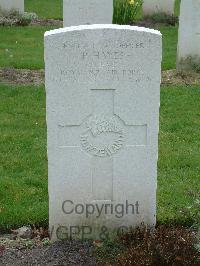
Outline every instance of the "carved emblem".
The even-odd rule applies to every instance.
[[[90,116],[88,120],[83,124],[84,129],[80,137],[81,144],[84,150],[94,156],[104,157],[111,156],[119,151],[123,146],[125,137],[123,127],[123,122],[115,115],[111,117],[107,116]]]

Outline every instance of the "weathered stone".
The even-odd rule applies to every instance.
[[[19,227],[16,231],[15,229],[15,233],[17,236],[18,237],[25,239],[30,239],[32,236],[32,230],[30,226],[24,226],[20,228]]]
[[[1,10],[5,11],[9,11],[14,10],[19,11],[21,13],[25,12],[24,11],[24,0],[0,0],[0,6]]]
[[[63,3],[63,23],[64,27],[81,25],[94,24],[112,24],[113,10],[113,0],[64,0]]]
[[[143,0],[143,15],[145,16],[149,16],[153,15],[157,13],[164,13],[168,15],[173,15],[174,13],[175,4],[175,0]]]
[[[159,105],[161,70],[161,34],[157,31],[137,27],[113,25],[93,25],[66,28],[47,32],[45,38],[46,85],[47,107],[48,157],[49,192],[50,206],[49,214],[52,239],[75,237],[81,238],[94,237],[98,239],[104,238],[101,233],[105,231],[111,234],[113,230],[119,231],[123,227],[136,226],[142,223],[154,226],[156,221],[156,189],[158,146],[159,112]]]
[[[180,13],[179,28],[177,59],[177,69],[178,71],[195,69],[198,68],[200,69],[200,0],[182,0],[181,3]]]

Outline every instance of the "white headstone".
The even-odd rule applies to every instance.
[[[81,25],[94,24],[112,24],[113,10],[113,0],[64,0],[63,3],[63,23],[64,27]]]
[[[50,223],[50,230],[53,240],[60,238],[75,237],[84,238],[90,236],[102,239],[101,232],[107,229],[111,235],[111,230],[119,231],[121,226],[134,226],[139,225],[143,222],[151,226],[155,225],[156,219],[156,193],[157,171],[158,145],[161,57],[161,35],[158,31],[137,27],[113,25],[92,25],[66,28],[45,32],[46,95],[47,99],[48,165],[50,207],[49,211]]]
[[[192,69],[194,66],[196,64],[200,66],[200,0],[182,0],[181,3],[180,11],[179,28],[178,47],[177,56],[177,69],[180,70],[185,70]]]
[[[168,15],[173,15],[174,13],[175,4],[175,0],[143,0],[143,15],[146,16],[150,16],[157,13],[164,13]]]
[[[4,11],[8,11],[15,10],[20,12],[21,13],[25,12],[24,11],[24,0],[0,0],[0,8]]]

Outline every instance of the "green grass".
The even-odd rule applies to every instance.
[[[44,32],[50,29],[53,29],[53,27],[36,26],[30,26],[26,27],[0,27],[0,67],[11,67],[27,69],[39,69],[44,68],[43,51],[43,38]],[[163,56],[162,69],[165,70],[169,69],[176,68],[176,60],[177,38],[177,27],[161,27],[160,29],[163,34]],[[37,13],[40,17],[51,18],[61,18],[61,13],[62,5],[60,0],[27,0],[25,3],[26,11],[33,11]],[[178,11],[178,4],[176,4],[176,14]],[[141,16],[141,12],[139,12],[139,16]]]
[[[44,32],[48,30],[53,29],[53,27],[37,26],[30,26],[26,27],[0,27],[0,67],[11,67],[27,69],[39,69],[44,68],[44,58],[43,38]],[[162,67],[164,70],[174,68],[176,67],[177,31],[177,27],[161,27],[160,29],[163,35],[163,60]]]
[[[0,149],[0,178],[1,182],[0,189],[0,227],[9,227],[17,225],[37,223],[38,222],[47,224],[48,210],[47,179],[46,139],[45,110],[45,97],[43,88],[35,88],[31,87],[21,88],[15,88],[8,86],[0,86],[1,103],[0,110],[0,132],[1,136]]]
[[[160,27],[159,29],[161,32],[163,36],[163,55],[162,66],[162,70],[175,69],[176,67],[176,57],[177,51],[178,33],[178,28],[176,27]]]
[[[52,28],[48,27],[34,26],[30,26],[26,27],[0,27],[0,67],[11,67],[27,69],[39,69],[44,68],[44,44],[43,46],[44,38],[44,32]]]
[[[28,12],[33,12],[37,14],[40,18],[45,18],[58,19],[62,19],[63,17],[63,7],[62,5],[63,1],[61,0],[25,0],[25,11]]]
[[[0,128],[1,132],[0,155],[0,176],[1,180],[0,193],[0,228],[5,227],[12,227],[30,223],[43,223],[47,224],[48,214],[47,173],[46,144],[45,103],[45,92],[43,87],[13,87],[0,85],[0,92],[1,101],[0,112]],[[199,180],[200,170],[199,160],[200,140],[200,87],[166,87],[161,90],[160,134],[159,143],[158,192],[158,222],[163,223],[167,221],[176,223],[191,224],[196,221],[198,209],[195,206],[195,200],[199,198],[200,186]],[[184,212],[183,216],[180,211]]]
[[[195,220],[200,219],[200,211],[195,204],[195,200],[200,199],[200,166],[199,162],[200,140],[200,104],[199,100],[200,94],[200,87],[179,87],[175,88],[167,88],[162,90],[161,97],[160,129],[159,150],[159,159],[158,198],[158,220],[165,223],[167,220],[187,222]],[[179,212],[184,210],[185,215],[183,215]],[[190,207],[192,209],[186,209]]]
[[[180,4],[181,0],[176,0],[175,3],[175,16],[179,16],[180,12]]]

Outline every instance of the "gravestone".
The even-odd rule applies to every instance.
[[[45,33],[45,48],[47,115],[48,156],[49,200],[50,231],[53,240],[70,237],[79,238],[93,237],[100,239],[120,230],[125,227],[134,226],[144,223],[150,226],[154,226],[156,221],[156,192],[159,118],[159,105],[161,62],[161,35],[158,31],[137,27],[113,25],[86,25],[55,30]]]
[[[143,15],[146,16],[150,16],[159,13],[164,13],[168,15],[173,15],[174,13],[175,4],[175,0],[143,0]]]
[[[200,66],[200,0],[182,0],[181,3],[180,12],[179,27],[177,57],[177,68],[179,71],[184,70],[189,70],[195,68],[195,66]]]
[[[0,6],[1,10],[5,11],[9,11],[14,10],[19,11],[21,13],[25,12],[24,11],[24,0],[0,0]]]
[[[63,23],[64,27],[81,25],[94,24],[112,24],[113,10],[113,0],[64,0],[63,3]]]

